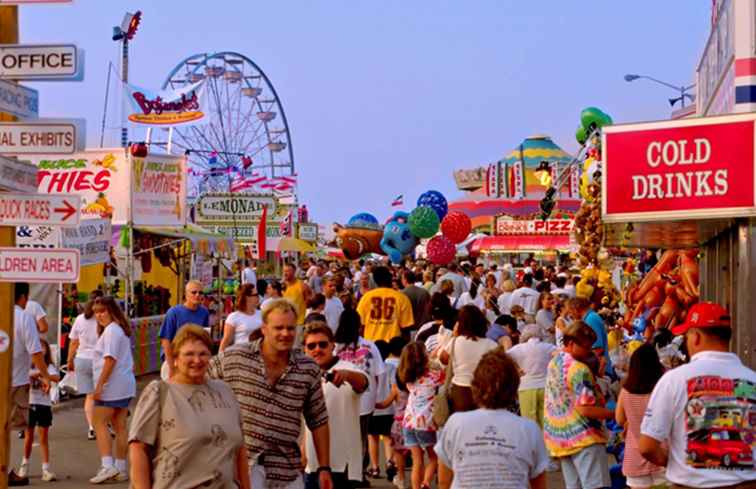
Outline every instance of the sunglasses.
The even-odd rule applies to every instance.
[[[194,295],[204,295],[202,291],[196,290],[192,290],[194,291],[189,291],[189,294]]]
[[[321,349],[325,349],[329,346],[329,342],[327,341],[320,341],[316,342],[313,342],[305,344],[305,348],[310,351],[314,350],[317,347]]]

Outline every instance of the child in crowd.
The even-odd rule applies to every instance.
[[[376,407],[369,421],[368,428],[368,448],[370,463],[367,473],[368,477],[375,478],[380,478],[379,456],[380,444],[382,437],[387,463],[386,471],[388,479],[395,469],[390,465],[392,460],[390,435],[394,417],[394,406],[390,404],[384,407]],[[389,343],[383,340],[377,340],[375,344],[383,359],[385,370],[378,376],[376,398],[378,400],[384,399],[391,394],[391,387],[396,371],[396,365],[391,365],[387,363],[390,352]]]
[[[432,415],[433,401],[439,386],[444,382],[444,370],[432,368],[428,356],[425,346],[421,343],[411,342],[403,349],[398,370],[400,381],[406,384],[409,394],[403,422],[403,432],[405,446],[410,449],[412,457],[412,489],[429,489],[435,477],[437,466],[437,458],[434,448],[436,441],[436,428]],[[423,463],[425,453],[428,457],[428,464]]]
[[[392,456],[388,459],[386,471],[387,477],[399,489],[405,489],[405,460],[408,450],[404,443],[403,430],[403,420],[408,397],[408,392],[405,385],[398,378],[398,370],[401,353],[407,341],[400,337],[395,337],[389,343],[388,356],[385,360],[386,371],[390,382],[390,392],[386,398],[376,403],[376,410],[384,409],[393,404],[394,414],[390,433],[391,451]]]
[[[29,462],[34,441],[34,427],[38,427],[39,443],[42,455],[42,480],[47,482],[56,480],[56,475],[50,470],[49,457],[49,445],[48,432],[52,422],[52,404],[49,392],[40,381],[40,373],[35,367],[30,370],[31,387],[29,397],[30,406],[28,427],[26,429],[24,443],[24,454],[18,473],[19,477],[27,477]],[[59,372],[53,364],[49,345],[45,340],[39,339],[44,353],[43,359],[51,379],[57,383],[60,379]]]
[[[665,370],[653,345],[645,344],[635,350],[630,359],[628,375],[620,392],[616,407],[615,416],[617,423],[626,428],[624,457],[622,461],[622,472],[627,478],[627,485],[632,489],[638,489],[666,487],[665,468],[657,466],[642,457],[639,450],[640,429],[642,420],[652,391]]]

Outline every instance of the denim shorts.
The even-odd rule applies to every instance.
[[[106,401],[102,400],[95,400],[94,403],[95,407],[120,408],[128,408],[130,402],[132,398],[123,398],[125,399],[111,400]]]
[[[75,369],[74,372],[76,380],[76,389],[79,394],[91,394],[95,389],[92,360],[90,359],[76,357],[74,360],[74,365]]]
[[[405,447],[409,448],[414,447],[418,447],[425,448],[434,446],[436,443],[436,431],[418,430],[405,428],[403,429],[404,443]]]

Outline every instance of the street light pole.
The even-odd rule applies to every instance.
[[[685,100],[686,96],[692,103],[694,101],[694,97],[687,92],[696,86],[694,83],[688,86],[678,86],[647,75],[627,74],[623,77],[626,82],[631,82],[640,79],[646,79],[667,87],[672,89],[680,93],[680,97],[668,100],[672,107],[679,100],[683,109],[685,106]]]
[[[128,81],[128,48],[129,40],[128,36],[124,35],[122,39],[122,54],[121,65],[122,81],[125,85]],[[121,138],[121,146],[126,148],[128,144],[128,130],[127,126],[126,121],[122,119]]]

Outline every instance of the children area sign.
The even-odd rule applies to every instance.
[[[604,129],[602,149],[604,158],[602,177],[603,181],[602,206],[603,219],[607,222],[619,222],[728,217],[739,217],[756,214],[756,113],[728,116],[612,126]]]

